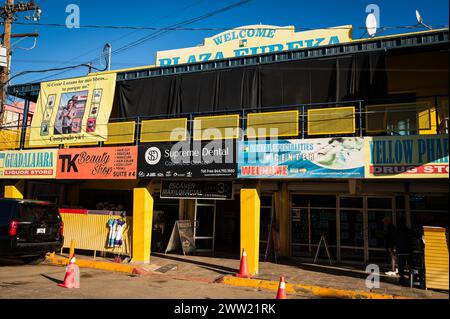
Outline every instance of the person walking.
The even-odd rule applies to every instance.
[[[390,262],[391,267],[390,271],[386,272],[386,275],[391,276],[395,276],[397,273],[396,265],[397,261],[394,245],[394,237],[396,229],[391,220],[389,217],[387,217],[383,219],[385,232],[385,248],[388,254]]]
[[[414,267],[413,262],[412,253],[413,255],[413,246],[414,234],[412,230],[407,227],[405,218],[400,218],[397,227],[395,231],[394,240],[394,246],[396,251],[398,267],[399,275],[399,281],[400,285],[405,285],[405,267],[407,263],[410,271],[409,276],[411,275],[411,270]]]

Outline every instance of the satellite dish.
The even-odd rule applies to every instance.
[[[418,24],[423,24],[423,19],[419,11],[418,10],[414,11],[416,12],[416,18],[418,22]]]
[[[372,37],[377,33],[377,27],[378,23],[376,17],[373,13],[369,13],[366,19],[366,29],[369,36]]]
[[[432,30],[432,28],[425,24],[421,15],[419,11],[417,9],[416,11],[416,18],[418,22],[418,24],[422,25],[424,27],[430,29],[428,30]]]

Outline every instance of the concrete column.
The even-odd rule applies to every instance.
[[[5,185],[4,192],[4,196],[5,198],[16,199],[23,199],[24,197],[25,187],[25,183],[24,181],[20,181],[15,184],[9,185]]]
[[[247,254],[248,268],[250,274],[253,275],[258,274],[259,267],[259,249],[260,227],[260,196],[257,188],[251,189],[241,189],[240,196],[240,205],[241,209],[240,220],[241,224],[240,235],[240,243],[241,252],[245,248]]]
[[[133,211],[132,244],[132,261],[138,263],[149,263],[150,261],[153,214],[154,203],[153,192],[153,184],[145,182],[136,186],[133,191]]]

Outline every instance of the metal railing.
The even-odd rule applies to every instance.
[[[438,114],[439,106],[443,98],[448,106],[448,95],[417,97],[412,101],[405,103],[404,99],[364,100],[339,101],[333,102],[288,105],[246,109],[238,108],[218,111],[181,113],[174,115],[166,114],[158,115],[115,118],[111,118],[108,125],[113,125],[117,123],[134,122],[134,133],[127,133],[134,135],[128,142],[115,144],[108,142],[99,142],[94,145],[69,145],[72,147],[81,146],[86,147],[112,145],[141,145],[141,129],[144,121],[183,118],[187,119],[186,140],[192,140],[194,135],[194,122],[196,117],[203,116],[215,116],[235,114],[239,115],[238,127],[243,133],[239,135],[238,139],[248,139],[245,133],[248,126],[248,114],[290,111],[294,110],[298,111],[298,133],[284,138],[302,139],[325,137],[353,136],[358,137],[380,135],[407,135],[426,134],[420,132],[434,132],[430,134],[448,134],[448,107],[447,114]],[[308,125],[312,120],[308,116],[308,111],[328,108],[337,110],[341,107],[350,107],[354,107],[353,119],[354,123],[354,129],[351,133],[333,134],[317,134],[311,135],[308,131]],[[375,134],[367,129],[367,123],[381,115],[388,119],[388,114],[412,114],[419,111],[414,106],[420,104],[424,99],[428,99],[430,107],[427,119],[430,127],[421,127],[418,118],[412,120],[409,127],[402,127],[397,130],[390,128],[388,123],[382,123],[386,128]],[[30,126],[13,125],[1,127],[0,132],[0,150],[13,149],[35,148],[28,145]],[[381,104],[389,105],[394,107],[382,111],[372,110],[371,106]],[[70,146],[64,143],[53,148],[64,148]],[[394,106],[408,104],[410,108],[401,108]],[[109,135],[109,137],[123,136],[122,132],[115,135]],[[326,117],[315,121],[329,121]],[[328,113],[331,117],[340,113]],[[342,121],[350,119],[343,117]]]

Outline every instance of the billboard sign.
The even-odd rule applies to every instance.
[[[448,153],[448,135],[418,135],[416,136],[401,136],[369,137],[365,138],[365,174],[366,178],[449,178]]]
[[[222,59],[285,51],[338,44],[352,41],[352,26],[348,25],[331,28],[295,32],[294,26],[287,26],[283,27],[270,25],[249,25],[225,31],[212,37],[204,39],[203,45],[187,48],[163,51],[157,52],[156,61],[156,66],[166,66],[204,62]]]
[[[64,149],[58,150],[57,171],[56,179],[136,179],[137,159],[137,146],[128,146],[126,147],[83,148]]]
[[[11,179],[51,179],[55,178],[56,174],[57,149],[43,149],[41,150],[4,151],[0,151],[0,178]]]
[[[112,108],[115,88],[116,74],[107,74],[97,75],[93,74],[85,77],[75,78],[41,83],[41,87],[30,131],[29,146],[52,146],[62,144],[84,144],[90,142],[98,142],[107,140],[107,126]]]
[[[340,137],[338,138],[298,140],[289,140],[245,141],[239,142],[238,151],[238,178],[364,178],[364,166],[363,139],[355,137]]]
[[[138,178],[206,178],[229,177],[237,177],[237,171],[235,145],[234,141],[227,140],[221,141],[206,142],[197,142],[191,143],[187,142],[169,143],[155,143],[148,145],[139,146],[138,157]]]

